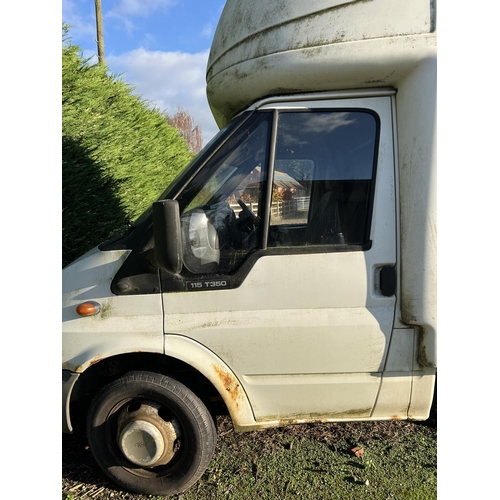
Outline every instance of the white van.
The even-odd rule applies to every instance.
[[[215,409],[221,402],[230,414],[236,432],[306,422],[428,418],[433,399],[436,373],[436,49],[435,2],[387,0],[252,1],[228,0],[217,28],[207,69],[207,96],[221,131],[126,234],[102,244],[63,270],[63,432],[72,432],[72,402],[91,395],[86,432],[97,464],[121,487],[145,494],[164,495],[182,492],[194,484],[208,466],[216,444]]]

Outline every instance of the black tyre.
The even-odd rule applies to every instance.
[[[155,373],[142,371],[129,373],[106,386],[96,395],[90,407],[87,422],[87,433],[89,444],[95,459],[104,472],[116,483],[125,489],[138,493],[156,495],[170,495],[180,493],[191,487],[202,475],[211,460],[216,444],[217,433],[211,414],[199,398],[187,387],[173,378]]]

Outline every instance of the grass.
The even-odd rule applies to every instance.
[[[224,443],[200,483],[182,496],[183,500],[230,498],[235,500],[318,499],[352,499],[361,497],[373,499],[400,499],[427,500],[437,498],[436,457],[436,441],[422,433],[413,432],[400,441],[391,442],[373,439],[369,444],[357,443],[364,451],[364,455],[358,458],[350,451],[351,444],[345,441],[336,443],[322,442],[306,437],[299,437],[289,440],[285,437],[266,446],[241,442],[242,446],[232,446]]]
[[[437,453],[435,425],[401,421],[373,422],[354,422],[342,424],[307,424],[240,434],[232,432],[229,417],[218,417],[219,437],[216,452],[207,470],[198,483],[185,493],[167,498],[181,500],[216,500],[220,499],[241,500],[328,500],[332,499],[351,500],[362,498],[370,500],[432,500],[437,498]],[[162,500],[167,497],[141,495],[119,490],[100,471],[91,456],[83,436],[66,436],[63,452],[63,500],[105,499],[122,500]],[[351,450],[356,446],[362,447],[364,454],[357,458]]]

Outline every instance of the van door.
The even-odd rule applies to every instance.
[[[162,273],[165,317],[165,350],[168,355],[169,334],[183,335],[195,340],[214,352],[232,369],[249,397],[256,420],[369,417],[377,397],[394,321],[396,297],[392,280],[396,263],[396,213],[391,96],[352,99],[318,100],[272,104],[259,108],[217,153],[210,159],[178,197],[183,235],[184,267],[180,277]]]

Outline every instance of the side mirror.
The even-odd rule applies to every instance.
[[[182,266],[182,247],[180,217],[180,212],[178,202],[174,200],[161,200],[153,203],[153,220],[154,242],[155,246],[154,253],[155,259],[160,267],[174,274],[180,273]]]

